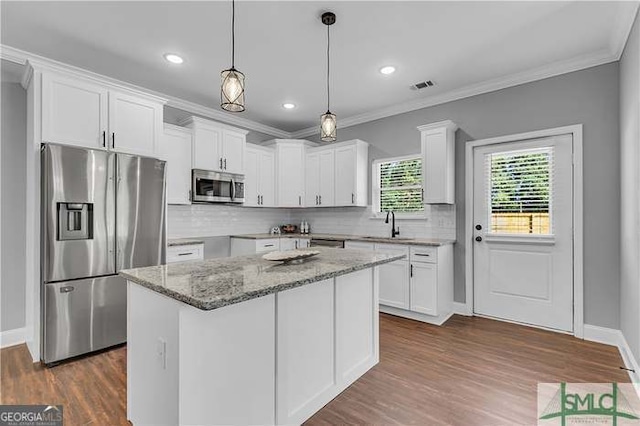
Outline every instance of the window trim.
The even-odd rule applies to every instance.
[[[379,165],[382,163],[420,159],[422,163],[422,167],[424,167],[424,161],[422,155],[419,153],[409,155],[376,159],[372,162],[371,201],[372,199],[371,210],[371,214],[370,219],[386,219],[387,212],[376,211],[380,201],[380,184]],[[422,212],[395,212],[396,219],[411,220],[422,220],[427,219],[426,207],[423,201],[423,208]],[[422,182],[421,187],[424,191],[424,171],[423,169],[421,180]]]

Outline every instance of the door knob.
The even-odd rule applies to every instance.
[[[474,239],[478,242],[481,242],[482,241],[482,237],[480,236],[478,236]]]
[[[477,230],[481,230],[482,228],[483,227],[479,224],[475,226],[476,231]]]

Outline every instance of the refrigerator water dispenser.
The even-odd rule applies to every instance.
[[[87,240],[93,238],[93,203],[58,203],[58,241],[77,240]]]

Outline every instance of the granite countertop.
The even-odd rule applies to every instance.
[[[364,236],[339,234],[287,234],[275,235],[266,233],[260,234],[231,235],[231,238],[254,239],[285,238],[309,238],[329,240],[340,241],[353,241],[377,243],[430,246],[438,246],[455,243],[455,240],[447,239],[404,238],[400,237],[393,238],[387,237]]]
[[[186,238],[182,238],[180,239],[171,239],[167,240],[167,247],[180,246],[195,245],[200,244],[204,244],[204,240]]]
[[[179,263],[120,271],[120,275],[133,282],[202,310],[211,310],[338,276],[401,259],[406,256],[376,253],[359,250],[339,250],[319,247],[320,254],[299,264],[284,264],[280,262],[272,262],[262,259],[262,254]]]

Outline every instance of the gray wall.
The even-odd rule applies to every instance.
[[[167,123],[177,125],[180,121],[189,116],[198,116],[197,114],[193,114],[182,110],[171,107],[165,106],[164,109],[164,122]],[[275,138],[274,137],[260,132],[253,131],[249,131],[246,138],[247,142],[252,143],[256,143]],[[208,117],[203,117],[209,119]]]
[[[640,359],[640,194],[640,176],[638,164],[640,160],[640,25],[637,17],[620,62],[620,112],[621,146],[621,253],[620,261],[621,273],[621,292],[620,327],[636,359]]]
[[[1,128],[0,141],[1,175],[0,201],[1,215],[1,248],[0,269],[2,286],[0,290],[0,331],[25,327],[25,297],[26,211],[26,173],[25,169],[26,159],[26,92],[18,83],[2,83],[1,89]]]
[[[456,136],[456,191],[458,244],[455,249],[455,300],[462,303],[465,299],[464,275],[464,262],[467,246],[464,240],[465,185],[464,180],[465,143],[474,140],[582,123],[584,127],[584,195],[585,323],[614,328],[619,328],[620,227],[620,184],[618,171],[620,164],[618,62],[472,97],[338,130],[339,141],[358,138],[371,143],[370,160],[420,152],[420,137],[417,126],[447,119],[451,119],[460,126]]]

